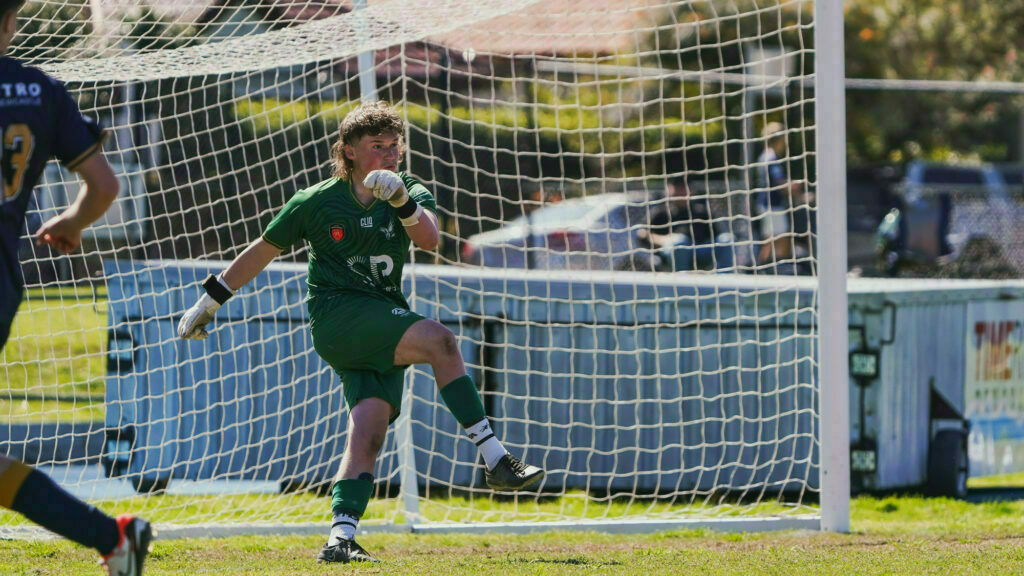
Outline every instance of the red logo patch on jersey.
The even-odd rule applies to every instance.
[[[330,230],[330,234],[334,241],[339,242],[344,238],[345,234],[345,230],[343,226],[339,224],[331,226]]]

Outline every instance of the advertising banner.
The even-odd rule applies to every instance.
[[[969,303],[966,342],[965,398],[966,416],[970,422],[969,453],[971,476],[987,476],[1024,471],[1024,306],[1019,300]]]

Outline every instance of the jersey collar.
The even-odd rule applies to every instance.
[[[347,178],[346,182],[348,185],[348,189],[351,197],[357,205],[364,209],[364,211],[368,211],[375,206],[379,199],[375,197],[371,203],[367,205],[363,203],[355,193],[354,185],[351,176]]]

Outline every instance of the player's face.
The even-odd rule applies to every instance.
[[[17,14],[17,10],[10,10],[0,18],[0,54],[4,54],[7,50],[16,32]]]
[[[355,173],[364,174],[380,169],[396,171],[401,158],[401,140],[399,135],[394,133],[364,136],[354,145],[346,146],[346,153],[353,162]]]

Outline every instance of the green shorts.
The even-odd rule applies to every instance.
[[[308,305],[312,338],[315,350],[341,377],[346,402],[350,410],[362,399],[370,397],[381,398],[393,406],[392,421],[399,413],[404,385],[404,366],[394,366],[395,349],[408,328],[425,317],[408,310],[383,296],[358,293],[347,293],[310,299]]]

